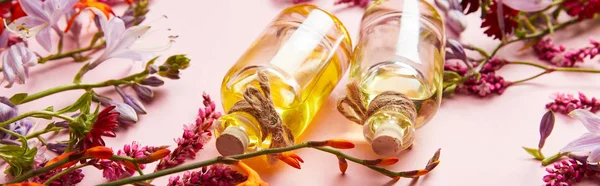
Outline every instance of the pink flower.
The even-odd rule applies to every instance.
[[[595,98],[588,99],[583,93],[579,93],[579,97],[577,99],[574,95],[570,94],[560,93],[554,94],[554,101],[550,103],[546,104],[546,108],[552,111],[565,114],[569,114],[571,112],[576,109],[585,109],[589,110],[594,113],[600,110],[600,102]]]
[[[473,95],[477,95],[483,97],[487,96],[493,93],[502,94],[505,90],[509,83],[505,81],[503,77],[495,75],[495,72],[490,72],[486,74],[481,74],[481,78],[478,82],[475,77],[472,78],[466,81],[462,84],[457,87],[458,90],[464,93]]]
[[[85,176],[82,172],[82,169],[77,169],[75,170],[70,172],[58,178],[51,182],[48,186],[71,186],[76,185],[76,184],[81,182]],[[63,170],[64,169],[58,169],[56,170],[52,170],[32,178],[31,179],[32,182],[41,183],[43,183]],[[38,164],[37,163],[36,168],[42,168],[44,164]]]
[[[600,13],[600,0],[565,0],[562,4],[562,5],[570,16],[576,16],[580,19],[588,19],[595,18],[593,17],[599,13]]]
[[[555,163],[552,168],[547,168],[546,170],[549,174],[543,177],[543,181],[545,182],[547,186],[553,186],[572,185],[573,183],[580,182],[586,176],[593,176],[599,173],[590,169],[589,169],[587,165],[579,162],[574,159],[570,159],[568,160],[564,160],[560,162]]]
[[[97,168],[103,171],[103,177],[111,181],[117,180],[131,176],[135,170],[132,172],[128,170],[122,165],[116,162],[109,160],[103,160],[93,165]]]
[[[195,124],[185,125],[182,137],[175,140],[178,146],[173,150],[171,154],[163,159],[157,166],[157,170],[160,170],[177,166],[183,163],[187,158],[194,159],[197,152],[201,150],[208,141],[213,137],[210,129],[214,120],[218,119],[221,115],[221,113],[216,111],[216,106],[208,94],[204,93],[203,98],[204,109],[199,109]]]
[[[538,59],[550,62],[554,57],[562,55],[560,54],[565,51],[565,47],[562,45],[555,45],[550,38],[545,38],[547,39],[540,40],[533,48],[536,54],[538,55]]]
[[[247,177],[232,169],[226,166],[219,164],[210,166],[207,170],[207,167],[203,167],[201,171],[185,172],[183,177],[177,176],[170,177],[169,180],[168,186],[177,186],[200,185],[212,185],[216,186],[227,185],[235,185],[245,181]]]
[[[350,4],[350,3],[355,6],[366,7],[369,3],[369,2],[373,0],[336,0],[334,4],[334,5],[343,4]]]

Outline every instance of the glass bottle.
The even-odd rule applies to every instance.
[[[434,7],[430,4],[423,0],[389,0],[373,4],[365,12],[362,19],[359,41],[355,49],[351,65],[350,80],[356,82],[361,92],[369,102],[376,96],[386,91],[395,91],[403,94],[412,101],[417,112],[416,120],[412,121],[407,117],[407,113],[388,109],[380,109],[365,120],[363,133],[367,141],[371,143],[373,150],[381,156],[394,156],[412,145],[415,130],[428,122],[436,113],[441,101],[442,93],[443,68],[445,49],[445,34],[443,20]]]
[[[243,99],[243,94],[247,87],[251,86],[258,87],[257,72],[266,72],[271,90],[271,97],[284,126],[288,127],[295,139],[302,134],[348,68],[352,48],[351,39],[342,23],[332,14],[313,5],[303,4],[289,7],[282,11],[268,26],[224,77],[221,90],[222,102],[225,111],[229,111],[235,103]],[[216,123],[215,133],[217,137],[216,146],[219,153],[225,156],[254,151],[269,147],[271,140],[271,136],[266,136],[264,140],[260,125],[255,117],[245,112],[234,112],[222,116]]]

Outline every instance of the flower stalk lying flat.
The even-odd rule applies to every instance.
[[[152,179],[171,174],[199,168],[215,164],[234,164],[239,160],[241,160],[264,155],[282,153],[304,148],[312,148],[344,158],[350,161],[367,167],[373,170],[395,179],[403,177],[410,178],[419,177],[431,172],[439,163],[439,159],[440,151],[438,150],[423,169],[417,170],[395,172],[372,164],[373,160],[365,160],[357,158],[334,149],[323,147],[324,143],[328,141],[310,141],[308,142],[300,143],[292,146],[281,148],[272,148],[254,152],[226,157],[218,157],[199,162],[192,163],[163,170],[148,174],[127,178],[100,185],[101,186],[110,186],[121,185],[139,182]]]

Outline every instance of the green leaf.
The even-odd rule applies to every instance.
[[[14,177],[21,175],[22,173],[32,169],[34,161],[34,157],[37,152],[37,148],[28,149],[27,147],[23,147],[12,145],[2,145],[0,148],[0,157],[9,164],[9,168],[4,173],[10,174]]]
[[[147,62],[147,63],[145,67],[147,67],[144,69],[147,69],[152,65],[156,62],[155,61],[160,57],[158,56],[154,58]]]
[[[88,110],[91,103],[92,96],[90,92],[87,92],[81,96],[75,103],[69,106],[58,111],[59,114],[62,113],[74,112],[78,110],[88,108]]]
[[[443,77],[443,81],[446,82],[455,82],[461,79],[462,78],[458,73],[451,71],[444,71],[443,75],[444,75]]]
[[[9,99],[13,104],[18,105],[29,95],[26,93],[19,93],[14,95]]]
[[[443,94],[444,96],[448,96],[454,93],[456,89],[457,85],[456,84],[452,84],[448,86],[444,89]]]
[[[54,110],[53,106],[50,106],[45,109],[44,110],[46,111],[53,112]]]
[[[538,149],[530,148],[526,147],[522,147],[525,151],[534,157],[535,159],[540,160],[544,160],[545,158],[540,152]]]

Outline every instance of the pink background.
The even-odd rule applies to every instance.
[[[402,179],[395,183],[385,176],[362,166],[350,163],[346,176],[340,174],[335,156],[310,149],[304,149],[296,151],[305,161],[301,170],[282,165],[260,170],[261,176],[272,185],[412,185],[475,185],[541,185],[545,172],[540,163],[522,150],[521,146],[537,147],[539,122],[545,111],[544,106],[555,92],[575,93],[580,90],[590,96],[600,96],[599,76],[590,74],[572,74],[556,72],[518,86],[510,87],[502,96],[490,96],[484,99],[459,95],[444,99],[442,107],[432,121],[418,131],[414,148],[400,157],[400,162],[388,168],[395,170],[409,170],[422,168],[437,148],[441,148],[441,164],[430,174],[418,180]],[[181,136],[183,124],[194,122],[196,111],[202,104],[201,92],[206,91],[220,104],[219,90],[222,77],[271,20],[289,4],[266,0],[218,0],[214,1],[166,0],[153,2],[147,24],[164,31],[170,28],[171,34],[180,36],[174,46],[161,54],[164,58],[172,54],[187,53],[192,60],[190,68],[184,71],[180,81],[167,80],[166,85],[157,89],[154,102],[146,106],[149,114],[141,116],[137,125],[117,131],[117,138],[107,140],[108,146],[118,149],[132,141],[137,141],[144,145],[175,145],[173,139]],[[362,138],[362,128],[344,119],[335,109],[335,101],[344,94],[345,78],[335,90],[301,140],[320,140],[334,138],[350,139],[359,146],[345,152],[366,159],[377,158]],[[34,92],[69,83],[82,64],[73,63],[69,60],[61,60],[34,67],[27,85],[19,85],[10,89],[0,88],[0,95],[9,96],[19,92]],[[586,129],[577,121],[559,114],[554,132],[547,141],[544,151],[547,155],[553,154],[568,142],[584,133]],[[136,72],[141,68],[141,63],[124,60],[112,60],[103,64],[84,78],[85,82],[95,82]],[[333,0],[315,0],[314,3],[332,12],[342,20],[352,35],[355,45],[362,12],[362,8],[348,8],[332,5]],[[589,38],[600,39],[600,29],[587,26],[589,22],[573,27],[569,32],[561,32],[554,36],[556,42],[572,47],[585,46]],[[469,15],[469,28],[463,36],[463,42],[476,44],[491,52],[497,43],[484,35],[477,14]],[[82,91],[73,91],[55,95],[21,106],[21,112],[40,109],[53,105],[57,108],[73,102]],[[518,52],[523,43],[516,43],[502,50],[498,56],[511,60],[537,61],[530,51]],[[507,66],[499,72],[509,80],[516,80],[536,74],[538,69],[521,66]],[[87,185],[104,182],[99,172],[87,166],[84,182],[80,185]],[[198,154],[197,161],[217,156],[213,140]],[[166,36],[152,38],[156,43],[162,44],[167,41]],[[596,60],[585,63],[584,67],[599,68]],[[156,185],[166,185],[168,177],[154,180]],[[154,21],[163,15],[169,16],[167,20]],[[38,121],[38,129],[43,128],[46,122]],[[144,171],[150,173],[155,165],[151,165]],[[595,185],[592,180],[582,185]],[[116,8],[117,12],[122,12],[123,8]],[[111,89],[106,89],[110,94],[114,95]]]

